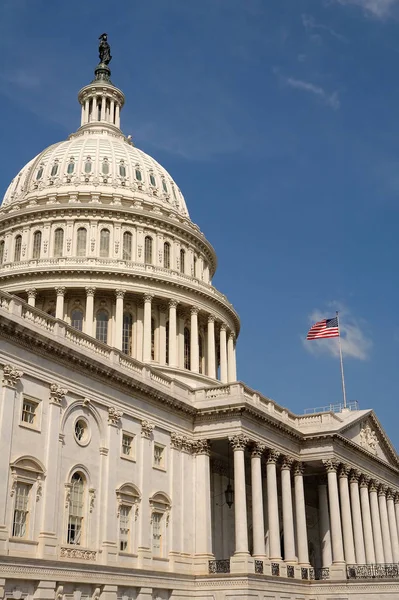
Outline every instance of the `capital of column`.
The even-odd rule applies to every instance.
[[[236,336],[234,332],[230,332],[229,335],[229,339],[231,339],[234,343]]]
[[[25,290],[28,296],[28,298],[36,298],[37,294],[37,292],[36,288],[29,288]]]
[[[360,478],[359,483],[359,487],[362,488],[366,488],[368,489],[370,481],[370,480],[371,479],[364,475],[361,475]]]
[[[174,432],[171,432],[170,440],[171,444],[171,448],[180,451],[182,448],[183,440],[183,436]]]
[[[276,464],[280,455],[280,452],[274,449],[269,449],[267,453],[266,462],[269,464]]]
[[[211,447],[210,442],[206,439],[201,439],[199,440],[195,440],[193,446],[193,453],[197,455],[203,455],[210,456]]]
[[[142,422],[141,420],[141,426],[142,428],[141,433],[142,437],[144,437],[148,439],[150,438],[155,426],[147,420],[143,420]]]
[[[349,478],[350,483],[358,483],[360,479],[361,475],[360,472],[355,469],[351,469],[350,473]]]
[[[121,417],[123,416],[123,411],[115,408],[116,407],[109,407],[108,410],[108,424],[116,426],[119,425]]]
[[[294,467],[294,477],[299,476],[303,476],[305,468],[305,467],[304,463],[300,462],[295,462]]]
[[[395,504],[399,504],[399,493],[397,492],[395,493],[394,494],[394,500]]]
[[[58,384],[54,383],[50,385],[50,401],[54,403],[54,404],[61,405],[62,401],[64,400],[66,395],[68,392],[68,390],[63,388]]]
[[[170,299],[168,304],[169,308],[175,308],[177,307],[179,303],[178,301],[174,299]]]
[[[395,496],[395,492],[390,488],[388,488],[387,491],[387,500],[394,500]]]
[[[350,472],[350,468],[349,466],[345,464],[341,464],[339,468],[338,475],[339,478],[348,478],[349,472]]]
[[[213,322],[215,322],[215,315],[211,314],[208,314],[208,323]]]
[[[7,386],[11,388],[15,388],[23,374],[23,372],[18,370],[11,365],[5,365],[3,368],[3,385]]]
[[[125,295],[126,291],[127,290],[121,289],[117,289],[115,290],[116,298],[121,298],[123,299]]]
[[[199,311],[198,307],[192,306],[191,305],[190,310],[191,315],[196,315],[200,312]]]
[[[146,293],[143,295],[144,303],[151,303],[154,297],[154,295],[149,293]]]
[[[380,484],[378,488],[378,496],[386,496],[387,492],[388,489],[386,485],[382,484]]]
[[[95,294],[96,288],[94,287],[87,287],[85,288],[86,294],[86,296],[94,296]]]
[[[369,491],[372,492],[378,492],[379,487],[379,483],[375,480],[371,480],[369,486]]]
[[[240,450],[245,450],[245,449],[249,442],[249,438],[243,435],[244,434],[240,434],[238,435],[232,436],[228,438],[233,449],[233,451]]]
[[[254,442],[253,446],[251,448],[251,457],[257,457],[261,458],[263,454],[265,449],[265,445],[261,443],[257,442]]]
[[[325,459],[327,460],[322,460],[322,462],[327,472],[327,473],[332,472],[337,472],[338,468],[340,463],[338,461],[331,459]]]
[[[55,288],[56,294],[57,296],[61,296],[64,297],[66,292],[66,288],[62,286]]]
[[[282,459],[281,466],[281,470],[286,470],[291,471],[292,466],[294,462],[294,459],[291,457],[287,456],[283,456]]]
[[[220,326],[220,330],[222,331],[226,331],[227,329],[227,324],[223,322],[222,322]]]

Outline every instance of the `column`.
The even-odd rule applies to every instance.
[[[369,479],[361,475],[359,485],[363,527],[366,560],[367,564],[373,564],[376,562],[371,518],[370,501],[369,493],[368,489],[369,485]]]
[[[208,315],[208,334],[207,338],[208,346],[208,362],[207,375],[212,378],[216,380],[216,368],[215,345],[215,330],[214,326],[215,318],[213,315]]]
[[[197,373],[199,372],[199,350],[198,327],[198,308],[193,306],[191,309],[191,326],[190,349],[190,355],[191,371]]]
[[[265,556],[265,541],[264,518],[261,465],[261,458],[264,451],[264,446],[259,443],[255,443],[252,449],[251,456],[251,473],[252,495],[252,511],[253,533],[253,556],[256,557],[261,558]]]
[[[348,564],[354,564],[356,561],[355,556],[354,541],[352,525],[352,519],[350,501],[348,479],[349,468],[345,465],[341,465],[339,472],[339,490],[340,496],[341,516],[344,548],[345,562]]]
[[[110,562],[115,562],[118,550],[117,540],[118,525],[115,507],[115,491],[118,486],[118,468],[120,457],[121,418],[124,412],[112,406],[108,408],[108,427],[107,438],[108,452],[106,459],[105,475],[101,492],[102,528],[102,562],[106,564]]]
[[[375,561],[379,564],[383,564],[385,560],[383,547],[382,536],[377,493],[378,485],[374,480],[370,482],[369,492],[371,515],[372,526],[374,542],[375,554]]]
[[[120,128],[120,108],[119,104],[116,104],[115,119],[115,123],[116,127]]]
[[[227,364],[227,357],[226,334],[226,329],[227,327],[225,323],[222,323],[220,329],[220,381],[223,383],[227,383],[228,379]]]
[[[359,491],[359,473],[353,469],[350,473],[350,496],[352,512],[353,529],[354,539],[355,555],[357,564],[365,564],[366,560],[362,521],[360,500]]]
[[[328,491],[330,514],[332,553],[333,563],[344,563],[344,555],[341,524],[340,508],[339,503],[337,480],[337,471],[339,463],[331,459],[322,461],[327,471]]]
[[[103,94],[101,97],[101,121],[105,121],[105,114],[106,102],[106,98]]]
[[[89,122],[89,99],[86,99],[84,103],[84,122],[82,122],[82,125]]]
[[[278,506],[277,481],[276,474],[276,463],[280,454],[280,453],[274,450],[269,450],[267,457],[267,487],[268,509],[269,537],[269,557],[271,561],[276,560],[281,560],[280,537],[279,515]]]
[[[159,365],[166,365],[167,350],[166,345],[166,339],[167,341],[166,333],[167,311],[166,305],[161,304],[159,307]]]
[[[211,513],[210,475],[210,445],[208,440],[197,440],[194,444],[196,477],[195,512],[195,554],[212,555]]]
[[[398,532],[398,537],[399,535],[399,493],[396,493],[394,497],[395,513],[397,526]]]
[[[391,541],[392,551],[392,559],[394,563],[399,563],[399,543],[397,527],[395,512],[394,497],[393,491],[390,488],[387,492],[387,508],[389,528]]]
[[[387,506],[387,502],[386,497],[387,487],[383,485],[380,485],[378,491],[378,500],[380,513],[380,517],[382,536],[384,555],[384,561],[386,564],[390,564],[393,562],[391,541],[390,536],[390,530],[388,520]]]
[[[234,499],[235,521],[235,554],[249,554],[248,545],[247,514],[246,495],[245,470],[245,448],[249,440],[244,435],[237,435],[229,438],[234,452]]]
[[[119,350],[122,350],[123,336],[123,322],[124,304],[124,300],[125,290],[121,289],[115,289],[116,299],[115,322],[114,347]]]
[[[177,367],[177,317],[176,315],[178,302],[175,300],[170,300],[169,303],[169,362],[169,366],[173,367]]]
[[[113,99],[111,99],[110,106],[110,121],[113,125],[115,122],[115,100]]]
[[[227,351],[228,359],[227,357],[228,371],[228,382],[230,383],[236,381],[236,377],[234,361],[234,340],[235,336],[234,333],[230,332],[227,343]]]
[[[143,362],[151,362],[151,307],[153,295],[146,293],[148,294],[144,294],[144,316],[143,339]]]
[[[93,337],[94,323],[94,301],[95,287],[86,287],[86,303],[85,326],[85,333]]]
[[[140,504],[140,510],[138,522],[138,529],[139,533],[138,540],[138,562],[140,567],[147,565],[151,567],[152,555],[150,533],[151,535],[150,520],[151,520],[150,507],[148,500],[153,493],[152,488],[152,462],[153,458],[152,449],[152,443],[154,424],[146,420],[141,420],[141,437],[137,464],[139,471],[140,490],[142,494],[143,501]]]
[[[292,502],[291,481],[291,468],[294,460],[288,457],[283,457],[281,468],[281,479],[282,501],[283,522],[284,544],[284,562],[296,562],[294,529],[293,510]]]
[[[322,567],[330,567],[332,562],[331,532],[328,505],[328,499],[327,482],[326,477],[322,477],[319,481],[318,488],[319,516],[319,528],[321,547],[321,551]]]
[[[184,530],[184,523],[182,519],[182,484],[182,448],[183,436],[172,432],[170,439],[170,450],[168,464],[169,490],[173,490],[173,509],[170,513],[169,524],[168,526],[170,539],[170,549],[169,556],[174,556],[179,557],[181,552],[183,552],[181,531]]]
[[[298,556],[298,562],[302,565],[309,565],[308,544],[305,501],[303,479],[304,467],[303,463],[297,462],[294,467],[294,481],[296,524],[296,533]]]
[[[65,287],[57,287],[56,289],[55,287],[56,293],[56,310],[55,317],[58,319],[64,319],[64,300],[66,289]]]
[[[178,315],[178,328],[177,345],[177,349],[178,365],[180,368],[184,368],[184,333],[185,319],[183,314]]]
[[[37,290],[34,288],[30,288],[26,290],[28,297],[28,305],[34,307],[35,307],[35,303],[37,294]]]

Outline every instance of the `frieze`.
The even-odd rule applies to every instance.
[[[362,428],[360,432],[360,445],[374,454],[377,454],[378,439],[376,434],[371,428],[368,424]]]
[[[60,552],[60,557],[63,558],[82,559],[86,560],[95,561],[96,560],[97,552],[95,551],[73,548],[61,547]]]

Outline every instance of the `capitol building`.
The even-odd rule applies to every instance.
[[[93,81],[78,92],[81,115],[78,131],[42,151],[18,172],[6,190],[0,210],[0,359],[1,381],[0,449],[0,598],[19,600],[356,600],[399,599],[399,457],[372,410],[359,410],[357,405],[297,416],[237,379],[236,351],[240,330],[239,316],[226,296],[212,285],[217,263],[214,248],[190,217],[186,201],[175,179],[154,159],[138,149],[120,127],[125,94],[111,82],[109,45],[104,33]]]

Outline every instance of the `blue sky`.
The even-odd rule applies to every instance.
[[[0,0],[0,29],[3,59],[0,76],[2,157],[0,169],[0,188],[4,191],[10,179],[31,157],[50,144],[62,139],[79,126],[80,111],[76,98],[78,90],[90,80],[97,60],[97,37],[107,30],[112,50],[112,78],[128,98],[122,114],[123,130],[134,137],[135,144],[162,163],[179,183],[193,218],[216,248],[220,264],[213,283],[229,297],[241,316],[242,328],[238,343],[239,379],[296,412],[341,401],[339,366],[334,341],[303,343],[312,318],[333,316],[337,307],[341,310],[348,400],[358,400],[362,408],[374,408],[393,442],[399,447],[397,425],[399,324],[396,319],[399,296],[397,271],[399,190],[399,0],[146,0],[92,1]]]

